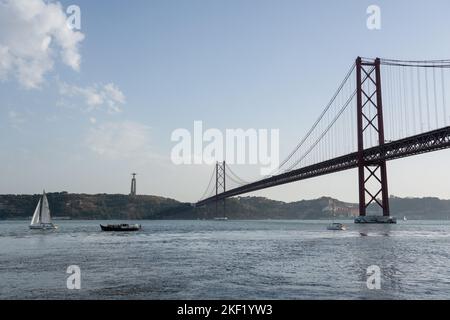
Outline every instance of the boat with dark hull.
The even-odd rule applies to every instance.
[[[109,224],[105,226],[100,224],[101,230],[104,231],[119,231],[123,232],[138,231],[142,229],[142,226],[139,224]]]

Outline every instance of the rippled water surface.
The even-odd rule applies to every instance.
[[[0,221],[0,299],[6,299],[389,299],[450,299],[450,223],[446,221],[403,221],[396,225],[356,225],[348,221],[349,230],[343,232],[326,231],[327,221],[141,221],[144,230],[134,233],[108,233],[100,231],[99,221],[58,221],[59,229],[55,231],[29,231],[27,221]],[[366,284],[366,268],[371,265],[379,265],[382,273],[381,290],[368,290]],[[81,269],[81,290],[68,290],[66,286],[68,265],[78,265]]]

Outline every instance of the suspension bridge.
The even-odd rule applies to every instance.
[[[448,106],[450,99],[450,60],[438,60],[408,61],[376,58],[372,59],[358,57],[350,69],[327,105],[309,130],[272,175],[249,182],[240,177],[224,162],[217,162],[207,188],[196,206],[201,206],[215,203],[217,211],[218,203],[222,201],[225,209],[225,199],[247,193],[302,180],[351,169],[358,169],[359,208],[360,222],[388,222],[390,218],[388,183],[386,163],[392,160],[445,149],[450,147],[450,110]],[[376,206],[384,215],[377,220],[364,220],[370,205]]]

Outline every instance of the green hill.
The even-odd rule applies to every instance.
[[[135,197],[119,194],[72,194],[65,192],[47,194],[53,218],[83,219],[211,219],[217,216],[223,216],[222,203],[219,203],[217,214],[214,204],[199,208],[194,208],[190,203],[183,203],[172,199],[148,195],[139,195]],[[333,215],[339,218],[351,218],[357,214],[357,205],[343,202],[327,197],[288,203],[260,197],[237,197],[226,200],[226,216],[230,219],[330,219]],[[391,215],[401,217],[405,216],[409,219],[448,219],[450,215],[450,200],[441,200],[437,198],[404,198],[390,197]],[[40,195],[0,195],[0,219],[30,219],[38,202]],[[370,206],[368,212],[376,213],[376,207]]]

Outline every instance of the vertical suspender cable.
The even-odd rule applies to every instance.
[[[429,99],[429,90],[428,79],[428,75],[427,68],[425,68],[425,82],[426,96],[427,114],[428,130],[431,130],[430,110]]]
[[[404,118],[403,111],[404,111],[403,106],[402,90],[401,83],[402,83],[401,78],[401,71],[399,67],[398,66],[397,79],[398,83],[397,84],[398,88],[398,92],[397,94],[399,103],[398,105],[398,109],[400,112],[398,119],[402,119]],[[403,126],[399,126],[399,139],[404,137],[404,126],[402,125]]]
[[[443,125],[446,126],[448,122],[447,114],[446,109],[446,93],[445,89],[444,68],[441,68],[441,84],[442,88],[443,110],[443,114],[444,118],[443,121]]]
[[[394,122],[394,112],[395,108],[393,100],[393,84],[392,67],[390,66],[385,67],[387,68],[389,76],[389,93],[389,115],[390,139],[392,140],[396,140]]]
[[[408,113],[407,94],[407,88],[406,73],[406,69],[405,67],[401,67],[402,72],[403,100],[404,113],[405,129],[405,137],[409,135],[409,121],[408,117],[409,113]]]
[[[422,104],[421,85],[421,80],[420,82],[421,77],[420,73],[420,69],[421,68],[417,67],[417,71],[418,87],[418,91],[417,89],[418,95],[418,103],[420,119],[420,133],[422,133],[424,132],[422,112]]]
[[[413,69],[411,69],[409,70],[410,80],[410,84],[411,102],[411,106],[413,113],[412,112],[413,118],[413,132],[411,133],[415,134],[417,133],[416,122],[416,107],[414,93],[414,89],[413,73]]]
[[[435,73],[436,68],[434,67],[432,68],[433,72],[433,85],[434,97],[435,115],[435,129],[439,128],[439,118],[438,109],[437,94],[436,75],[436,71]]]

